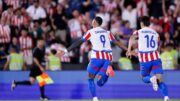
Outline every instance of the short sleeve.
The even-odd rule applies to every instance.
[[[111,42],[115,42],[116,40],[111,31],[109,34],[110,43]]]
[[[91,33],[88,31],[83,37],[82,39],[85,41],[86,41],[90,40],[91,36]]]
[[[138,35],[138,30],[137,30],[133,32],[133,35]]]
[[[39,53],[37,49],[35,49],[33,53],[33,57],[36,58],[38,58]]]

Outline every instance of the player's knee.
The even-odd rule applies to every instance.
[[[98,86],[101,87],[105,84],[100,80],[98,80],[97,83]]]
[[[94,79],[95,77],[95,75],[94,74],[90,74],[90,72],[88,76],[90,80],[91,79]]]

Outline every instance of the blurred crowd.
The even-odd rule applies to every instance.
[[[161,42],[160,45],[160,50],[164,69],[168,69],[173,70],[178,69],[179,65],[180,53],[180,45],[179,41],[180,37],[180,0],[0,0],[0,70],[28,70],[32,66],[33,62],[33,50],[37,43],[37,39],[41,39],[45,40],[45,47],[48,60],[54,60],[49,63],[45,63],[47,68],[49,64],[59,66],[59,68],[50,69],[53,70],[61,70],[61,64],[57,63],[76,64],[82,63],[83,70],[85,69],[87,64],[88,64],[91,45],[89,42],[84,43],[79,47],[78,47],[71,52],[63,56],[56,58],[54,54],[57,52],[50,48],[52,47],[59,48],[66,48],[72,44],[75,41],[81,38],[85,34],[87,30],[91,28],[91,21],[95,16],[99,16],[103,18],[103,22],[102,27],[112,32],[117,40],[125,45],[128,45],[128,40],[132,34],[135,30],[139,29],[138,18],[146,15],[151,17],[151,23],[150,27],[154,29],[159,33]],[[125,57],[125,51],[113,45],[112,44],[113,54],[113,60],[112,64],[115,69],[122,70],[131,70],[138,69],[138,62],[137,57],[133,57],[131,60]]]

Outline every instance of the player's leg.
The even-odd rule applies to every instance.
[[[110,65],[110,61],[108,60],[104,60],[104,62],[103,66],[100,70],[98,74],[98,78],[97,85],[101,87],[102,86],[108,81],[108,77],[109,77],[107,73],[106,74],[108,66]]]
[[[93,98],[97,97],[96,93],[96,89],[94,81],[95,75],[90,73],[88,75],[88,84],[90,92]]]
[[[168,89],[166,85],[163,81],[162,75],[163,73],[161,60],[157,60],[153,62],[152,73],[153,71],[154,76],[156,76],[159,88],[164,97],[164,101],[169,101],[168,93]]]
[[[150,67],[151,65],[148,61],[147,63],[143,62],[141,63],[140,64],[140,71],[142,79],[144,83],[151,83],[150,78],[151,78],[150,73]]]
[[[96,89],[94,81],[94,79],[96,75],[99,71],[99,69],[101,66],[101,61],[103,60],[95,59],[91,59],[90,63],[89,63],[87,68],[88,74],[88,84],[90,92],[93,98],[93,101],[98,101],[98,99],[96,93]]]

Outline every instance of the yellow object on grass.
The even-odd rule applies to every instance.
[[[51,84],[54,83],[54,82],[47,73],[44,73],[36,77],[37,80],[40,86],[43,86],[47,84]]]

